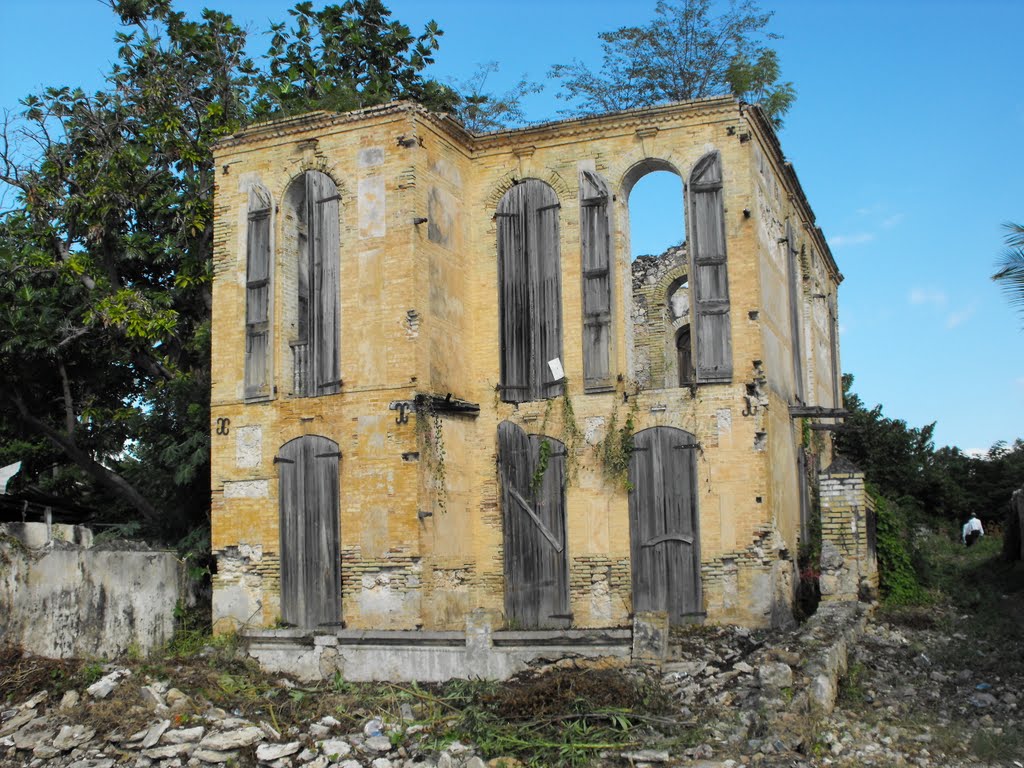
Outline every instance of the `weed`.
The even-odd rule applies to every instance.
[[[658,686],[645,678],[607,669],[552,669],[540,674],[528,674],[502,684],[480,681],[453,681],[443,686],[436,699],[451,711],[444,714],[452,721],[448,732],[436,739],[434,746],[439,748],[453,738],[474,743],[486,757],[514,756],[525,765],[569,768],[588,765],[601,750],[626,748],[635,745],[638,727],[655,724],[668,730],[663,738],[681,740],[687,736],[677,724],[658,716],[671,710],[671,706]]]
[[[1024,733],[1017,729],[994,730],[986,729],[980,729],[974,733],[970,740],[969,747],[971,752],[981,760],[986,761],[1009,760],[1024,757]]]
[[[839,699],[845,707],[854,708],[864,704],[865,697],[864,678],[867,670],[861,662],[853,661],[849,665],[846,675],[841,679],[839,689]]]
[[[136,662],[140,661],[143,657],[143,655],[141,647],[137,640],[133,640],[129,644],[125,652],[126,657],[129,661]]]
[[[82,667],[80,672],[80,676],[84,686],[88,687],[103,677],[104,673],[104,669],[103,665],[97,662],[91,662]]]

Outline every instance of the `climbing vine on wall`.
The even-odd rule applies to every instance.
[[[573,403],[567,388],[562,400],[562,440],[565,445],[566,453],[566,465],[568,482],[572,483],[577,479],[579,464],[579,454],[584,442],[584,435],[577,422]]]
[[[431,472],[432,484],[436,492],[436,500],[438,511],[444,514],[447,510],[446,450],[444,438],[443,421],[427,397],[417,403],[416,424],[418,435],[423,447],[423,455]]]
[[[573,404],[567,382],[561,400],[561,421],[559,437],[565,448],[566,468],[566,478],[568,483],[575,482],[578,476],[579,455],[584,442],[583,433],[577,422]],[[540,487],[545,473],[549,465],[552,448],[551,442],[548,438],[548,425],[553,409],[553,399],[548,399],[546,405],[539,432],[545,438],[540,442],[538,461],[531,479],[530,487],[533,492]]]
[[[635,422],[639,407],[639,397],[635,393],[622,427],[618,426],[618,404],[613,405],[605,436],[597,448],[605,476],[617,483],[621,483],[628,491],[633,489],[628,477],[628,470],[634,447]]]

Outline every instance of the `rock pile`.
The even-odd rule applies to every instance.
[[[422,726],[394,727],[374,718],[367,722],[362,733],[343,733],[338,719],[324,716],[301,731],[294,728],[283,734],[267,721],[253,722],[212,706],[193,716],[197,703],[184,693],[159,681],[139,688],[140,697],[154,717],[148,726],[130,733],[116,729],[100,735],[94,727],[72,722],[79,695],[69,691],[55,708],[44,690],[16,707],[0,712],[0,766],[31,766],[35,768],[113,768],[116,764],[141,768],[166,768],[257,765],[273,768],[412,768],[514,768],[519,762],[506,758],[485,762],[470,748],[455,741],[431,758],[405,746]],[[87,689],[86,696],[94,701],[107,698],[132,672],[116,668]]]
[[[1024,655],[977,636],[967,617],[929,615],[918,623],[891,616],[869,622],[860,606],[824,607],[811,621],[790,632],[762,632],[733,627],[703,627],[676,635],[673,659],[663,665],[659,683],[677,706],[675,718],[694,736],[683,746],[665,742],[639,724],[634,747],[606,751],[595,760],[594,766],[725,768],[877,768],[897,766],[924,768],[1024,768],[1024,731],[1020,726],[1024,672]],[[269,766],[273,768],[518,768],[522,764],[510,757],[487,760],[476,748],[455,742],[438,751],[435,745],[445,743],[443,732],[414,722],[418,704],[404,703],[385,720],[367,715],[346,724],[321,712],[298,725],[278,727],[272,708],[240,710],[218,699],[223,708],[212,705],[187,684],[148,679],[143,672],[111,667],[93,684],[59,697],[25,689],[23,702],[0,711],[0,767],[61,768],[211,768],[215,766]],[[89,715],[106,707],[120,714],[106,720]]]

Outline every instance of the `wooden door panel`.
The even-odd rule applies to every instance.
[[[569,625],[568,560],[566,543],[565,496],[565,449],[561,442],[545,436],[529,436],[517,426],[504,421],[499,427],[499,468],[503,507],[506,602],[506,614],[511,624],[524,629],[561,628]],[[550,445],[546,468],[535,482],[534,477],[545,440]]]
[[[629,471],[629,503],[634,611],[668,611],[672,623],[680,623],[702,612],[700,580],[699,533],[696,500],[696,444],[692,434],[672,427],[657,427],[636,433]]]
[[[278,457],[280,472],[281,612],[283,621],[304,628],[323,628],[339,625],[341,617],[341,593],[338,465],[340,454],[336,443],[320,436],[303,436],[283,445]]]

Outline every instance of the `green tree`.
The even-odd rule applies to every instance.
[[[468,79],[457,84],[456,89],[460,98],[454,113],[467,129],[475,133],[494,131],[523,124],[526,120],[521,101],[529,95],[543,91],[543,86],[528,80],[525,75],[509,90],[501,94],[484,91],[489,76],[499,71],[499,63],[493,61],[478,65],[473,75]]]
[[[843,376],[844,406],[849,412],[844,429],[836,434],[836,449],[862,469],[881,495],[905,507],[911,507],[929,516],[941,519],[963,521],[972,510],[986,520],[1002,518],[1014,489],[1024,486],[1024,440],[1018,439],[1011,445],[999,441],[983,456],[968,455],[956,447],[935,448],[933,444],[934,423],[918,428],[908,426],[905,421],[884,416],[881,404],[869,410],[852,390],[853,376],[847,373]]]
[[[991,278],[1000,284],[1012,304],[1016,305],[1024,315],[1024,225],[1007,222],[1004,226],[1007,231],[1005,238],[1006,246],[997,262],[997,271]]]
[[[733,94],[760,105],[777,126],[795,99],[793,83],[781,82],[777,53],[765,44],[778,36],[765,31],[773,14],[762,12],[754,0],[730,0],[728,7],[721,15],[714,15],[710,0],[683,0],[677,3],[658,0],[654,18],[646,25],[624,27],[600,34],[603,51],[603,64],[597,71],[578,61],[553,66],[549,75],[562,81],[563,93],[558,95],[572,104],[569,114],[590,114],[623,110],[669,102]]]
[[[262,70],[245,56],[246,34],[228,15],[206,9],[196,21],[174,10],[170,0],[115,0],[110,4],[120,21],[118,58],[102,90],[92,95],[71,88],[50,88],[23,100],[23,115],[5,120],[0,138],[0,180],[15,203],[0,216],[0,457],[27,461],[17,480],[54,488],[108,511],[113,518],[143,520],[149,534],[172,541],[203,525],[209,506],[209,318],[211,306],[213,188],[212,143],[255,119],[319,108],[349,108],[410,96],[442,108],[456,99],[452,91],[420,76],[441,33],[432,22],[421,37],[412,37],[378,0],[331,5],[318,12],[302,2],[291,12],[297,26],[292,32],[277,24]]]
[[[289,29],[285,22],[271,25],[272,39],[268,55],[268,67],[257,80],[257,114],[292,114],[318,109],[346,111],[399,99],[414,100],[436,111],[453,111],[459,97],[452,88],[422,77],[422,70],[431,63],[443,32],[433,20],[427,23],[422,34],[414,37],[407,26],[390,18],[391,13],[380,0],[349,0],[339,5],[330,5],[315,11],[312,2],[300,2],[289,12],[295,25]]]

